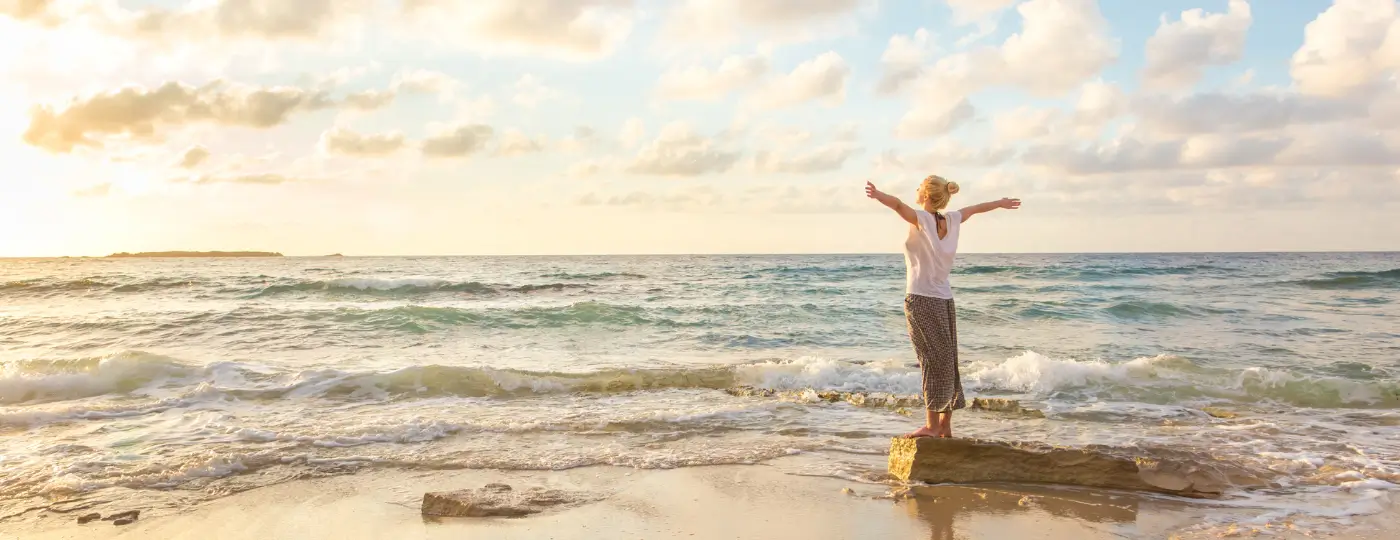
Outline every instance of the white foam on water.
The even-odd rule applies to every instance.
[[[778,390],[804,390],[808,389],[859,392],[884,392],[907,395],[920,393],[921,387],[921,377],[918,369],[906,366],[894,359],[862,364],[809,356],[790,361],[770,362],[735,366],[736,383]]]

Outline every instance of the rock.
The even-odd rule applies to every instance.
[[[1008,413],[1040,418],[1045,418],[1044,412],[1037,410],[1024,408],[1020,405],[1019,401],[1002,398],[973,398],[970,408],[972,409]]]
[[[968,484],[990,482],[1059,484],[1163,493],[1198,498],[1216,498],[1231,486],[1232,476],[1199,456],[1170,461],[1137,455],[1126,450],[1100,446],[1077,448],[1056,447],[1039,443],[1017,443],[971,439],[897,438],[892,441],[888,462],[888,473],[903,481]]]
[[[113,521],[113,526],[121,526],[128,525],[135,522],[135,518],[126,518],[122,519],[118,519]]]
[[[1231,419],[1238,418],[1239,414],[1225,409],[1214,407],[1205,407],[1201,410],[1211,417],[1223,419]]]
[[[139,510],[131,510],[110,515],[102,519],[105,521],[121,521],[125,520],[129,523],[138,519],[140,512]]]
[[[845,494],[846,495],[854,495],[855,493],[853,489],[848,487],[841,489],[841,493]]]
[[[84,524],[88,523],[92,521],[100,520],[102,517],[100,513],[90,513],[77,518],[77,524]]]
[[[506,484],[488,484],[479,489],[471,489],[449,492],[431,492],[424,495],[421,511],[424,516],[451,517],[522,517],[554,509],[592,502],[598,498],[592,493],[540,488],[517,490]]]

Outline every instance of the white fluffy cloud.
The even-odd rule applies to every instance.
[[[1304,32],[1304,44],[1293,56],[1291,64],[1292,77],[1301,91],[1311,95],[1341,96],[1360,91],[1373,90],[1378,83],[1400,68],[1400,3],[1393,0],[1335,0],[1334,4],[1307,26]]]
[[[1150,88],[1174,89],[1192,86],[1202,77],[1202,68],[1212,65],[1227,65],[1238,61],[1243,55],[1246,38],[1252,22],[1251,8],[1247,0],[1230,0],[1227,13],[1208,14],[1200,8],[1183,12],[1179,21],[1170,22],[1164,17],[1156,34],[1149,39],[1146,46],[1146,66],[1143,73],[1144,84]]]
[[[422,69],[405,70],[395,75],[392,87],[395,92],[426,94],[449,94],[453,92],[460,86],[460,82],[448,75],[437,71]]]
[[[345,105],[353,109],[365,111],[370,111],[380,109],[386,107],[393,102],[396,97],[394,91],[387,91],[367,90],[365,91],[348,94],[343,101]]]
[[[404,135],[399,132],[393,132],[378,134],[362,134],[343,128],[334,128],[323,133],[320,142],[321,146],[327,153],[361,157],[382,156],[396,152],[404,147],[406,143]]]
[[[720,99],[735,91],[749,86],[755,83],[769,72],[769,60],[765,55],[735,55],[725,58],[715,70],[699,66],[672,69],[663,74],[659,80],[656,92],[660,98],[670,100],[698,100],[703,101]]]
[[[534,108],[545,102],[556,99],[561,95],[559,91],[546,85],[536,77],[530,74],[525,74],[520,77],[515,84],[515,92],[513,100],[517,105],[528,108]]]
[[[890,38],[888,45],[881,58],[882,75],[876,89],[882,93],[893,93],[898,91],[908,83],[918,78],[928,57],[935,52],[930,33],[926,29],[920,28],[912,36],[896,35]]]
[[[211,152],[205,147],[196,145],[186,150],[181,159],[178,165],[179,167],[189,169],[197,168],[211,156]]]
[[[148,39],[194,41],[218,38],[275,40],[284,39],[302,39],[307,40],[325,37],[339,26],[367,13],[373,4],[365,0],[301,0],[293,2],[278,0],[218,0],[214,2],[195,3],[186,8],[175,10],[153,7],[129,13],[108,14],[122,31]]]
[[[747,34],[753,34],[760,40],[786,40],[810,38],[829,34],[857,10],[870,4],[869,0],[678,0],[667,17],[662,35],[669,41],[690,42],[725,43]]]
[[[643,147],[631,162],[624,167],[631,174],[665,176],[698,176],[726,172],[736,164],[740,156],[739,152],[722,148],[713,140],[697,134],[687,123],[675,122],[664,127],[655,140]]]
[[[50,106],[41,106],[32,111],[30,124],[23,137],[26,143],[54,152],[69,152],[78,146],[100,147],[105,137],[124,137],[136,139],[157,139],[161,131],[196,123],[212,123],[221,125],[267,128],[286,123],[294,114],[332,107],[334,103],[325,93],[293,87],[253,87],[217,81],[197,88],[177,81],[151,89],[133,86],[76,99],[60,110]]]
[[[933,101],[920,103],[902,118],[895,130],[896,137],[909,139],[934,137],[943,135],[955,130],[973,121],[976,116],[976,108],[965,98],[964,98],[945,107],[943,102]]]
[[[981,48],[944,57],[931,66],[926,66],[916,83],[914,106],[900,123],[896,133],[903,137],[927,137],[941,135],[972,118],[972,106],[966,103],[967,97],[984,88],[1003,86],[1019,88],[1040,97],[1058,97],[1075,89],[1092,78],[1117,58],[1117,42],[1109,37],[1107,25],[1094,0],[1029,0],[1016,8],[1022,19],[1022,29],[999,46]]]
[[[842,169],[847,161],[864,150],[851,142],[832,142],[810,149],[784,152],[767,150],[756,152],[753,159],[754,169],[759,172],[769,173],[810,174],[838,171]]]
[[[635,16],[634,2],[630,0],[407,0],[403,7],[413,23],[405,30],[411,33],[453,37],[447,38],[490,54],[524,54],[535,53],[575,60],[593,60],[610,55],[630,34]]]
[[[437,132],[425,139],[422,144],[421,151],[424,156],[430,158],[455,158],[468,157],[482,150],[494,135],[494,129],[489,126],[477,124],[470,124],[451,127]]]
[[[514,129],[503,131],[496,150],[497,155],[512,157],[542,152],[547,142],[543,137],[533,139],[521,131]]]
[[[815,100],[830,106],[837,105],[845,101],[847,81],[850,75],[850,69],[843,58],[835,52],[826,52],[795,67],[790,73],[771,79],[753,94],[749,100],[752,105],[762,109],[774,109],[788,107]]]

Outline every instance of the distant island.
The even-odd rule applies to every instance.
[[[244,251],[211,251],[205,252],[183,251],[164,251],[162,252],[145,252],[131,253],[123,252],[111,254],[106,258],[211,258],[215,257],[230,258],[257,257],[283,257],[282,253],[270,252]]]

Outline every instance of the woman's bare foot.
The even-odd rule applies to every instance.
[[[903,436],[903,438],[909,438],[909,439],[925,437],[937,437],[941,434],[928,426],[924,426],[912,432]]]

